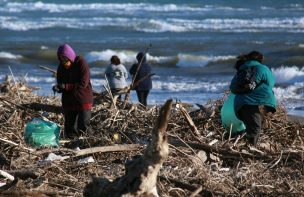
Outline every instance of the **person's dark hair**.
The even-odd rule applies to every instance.
[[[146,61],[146,57],[144,52],[139,52],[136,57],[136,58],[138,62],[142,61],[144,63]],[[142,59],[143,57],[143,61]]]
[[[238,70],[240,66],[244,64],[247,61],[254,60],[260,62],[261,64],[264,58],[263,54],[257,51],[251,51],[250,53],[243,55],[244,54],[237,56],[237,60],[234,67]]]
[[[254,60],[260,62],[261,64],[264,58],[263,54],[257,51],[252,51],[246,55],[248,60]]]
[[[237,60],[234,66],[236,70],[237,69],[238,70],[240,66],[244,64],[247,60],[247,59],[246,55],[239,55],[238,57],[237,55]]]
[[[111,58],[111,60],[110,60],[112,64],[117,65],[119,65],[121,63],[119,57],[115,55],[114,54]]]

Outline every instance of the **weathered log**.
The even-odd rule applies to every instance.
[[[96,153],[113,152],[128,151],[137,150],[142,146],[138,144],[127,144],[125,145],[116,145],[112,146],[96,147],[89,148],[81,150],[76,152],[76,156],[81,156]]]
[[[172,100],[168,100],[165,104],[161,109],[157,120],[152,133],[152,139],[151,144],[149,144],[142,156],[136,157],[131,161],[126,163],[126,174],[112,182],[106,179],[102,178],[98,178],[93,180],[93,182],[87,185],[84,192],[84,196],[91,197],[109,196],[113,197],[126,196],[130,197],[141,196],[146,196],[157,197],[158,195],[156,188],[157,175],[163,163],[168,156],[169,152],[169,147],[168,145],[166,131],[171,110]]]
[[[19,178],[23,180],[30,178],[34,179],[38,177],[41,174],[36,170],[38,169],[21,169],[23,170],[18,170],[8,171],[8,173],[9,173],[15,177],[15,178]]]
[[[40,103],[34,102],[35,103],[22,104],[22,106],[36,111],[42,111],[56,113],[58,114],[63,113],[63,110],[61,106],[59,106],[47,104]]]

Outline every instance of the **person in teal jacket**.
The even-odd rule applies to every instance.
[[[245,69],[249,67],[256,67],[254,74],[256,84],[256,88],[251,91],[247,93],[236,93],[234,105],[236,115],[239,119],[243,121],[246,126],[246,138],[250,144],[255,145],[257,144],[261,131],[263,114],[270,112],[274,113],[276,110],[276,99],[272,89],[275,83],[274,77],[270,69],[266,65],[262,64],[264,57],[259,51],[253,51],[246,55],[239,56],[235,68],[239,70]],[[238,92],[237,89],[237,75],[235,75],[231,82],[230,89],[232,93]]]

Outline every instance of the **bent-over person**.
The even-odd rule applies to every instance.
[[[92,88],[90,80],[90,73],[89,66],[86,62],[81,56],[77,56],[72,48],[67,44],[59,46],[57,53],[59,64],[57,71],[57,84],[53,87],[53,91],[60,93],[62,93],[62,105],[64,112],[64,132],[66,138],[74,138],[79,136],[84,133],[90,133],[91,131],[90,125],[91,113],[93,102]]]

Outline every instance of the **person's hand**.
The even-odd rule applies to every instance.
[[[57,84],[53,86],[52,89],[53,91],[58,93],[62,93],[64,89],[64,84]]]

